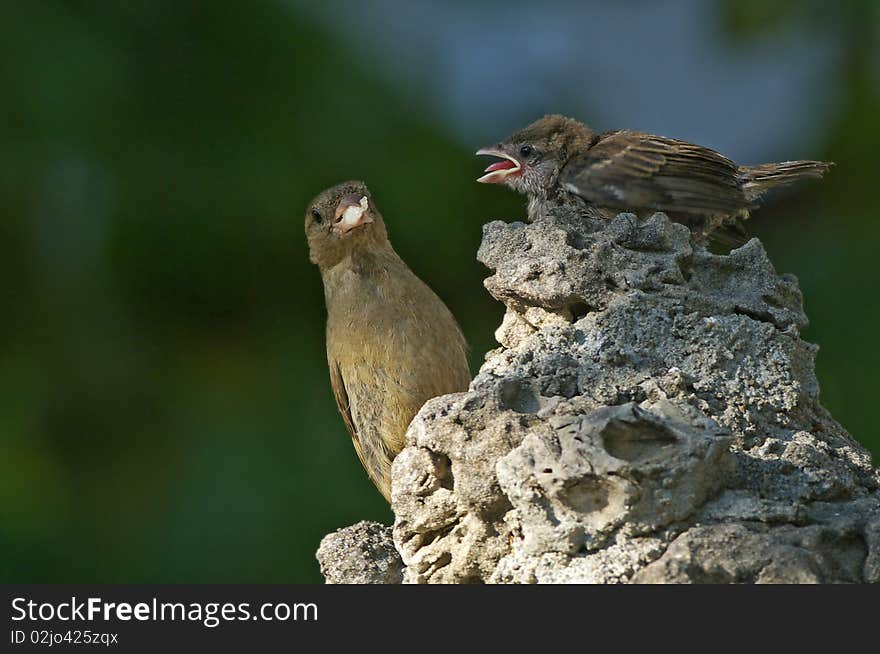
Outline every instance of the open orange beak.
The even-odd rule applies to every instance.
[[[503,160],[490,164],[485,170],[485,174],[476,180],[481,183],[493,184],[503,183],[508,176],[521,174],[521,165],[518,161],[495,146],[478,150],[475,154],[479,156],[487,155],[496,157]]]

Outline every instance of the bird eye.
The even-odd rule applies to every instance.
[[[317,208],[312,208],[311,210],[311,214],[315,222],[319,223],[323,220],[322,216],[320,212]]]
[[[532,146],[528,145],[523,145],[519,150],[519,154],[524,157],[527,157],[533,154],[534,150]]]

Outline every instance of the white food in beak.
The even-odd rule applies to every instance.
[[[367,196],[363,196],[360,200],[358,205],[352,205],[346,208],[343,212],[341,218],[337,223],[339,227],[344,233],[362,224],[373,222],[372,218],[365,215],[369,205]]]

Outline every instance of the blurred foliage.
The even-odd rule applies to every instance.
[[[400,254],[451,305],[471,343],[475,371],[503,311],[481,288],[485,272],[474,259],[482,223],[494,216],[522,216],[520,198],[472,183],[479,165],[423,107],[404,101],[390,79],[347,51],[344,35],[327,31],[283,4],[262,1],[245,4],[143,1],[119,3],[47,2],[7,3],[0,11],[0,85],[5,100],[0,104],[0,292],[6,316],[0,324],[0,559],[3,582],[319,582],[313,554],[321,535],[361,519],[391,520],[391,513],[361,470],[330,394],[323,349],[323,295],[317,270],[308,263],[301,221],[308,200],[326,186],[351,177],[368,181]],[[826,155],[840,164],[826,182],[780,198],[772,221],[754,221],[779,267],[799,274],[813,324],[806,336],[824,347],[818,360],[824,400],[836,417],[877,452],[880,438],[869,409],[880,388],[876,332],[880,279],[874,253],[880,227],[873,204],[880,111],[875,57],[874,3],[853,1],[834,13],[841,44],[834,124],[816,126],[828,134]],[[819,3],[782,3],[768,19],[758,17],[764,3],[730,0],[720,5],[719,18],[736,39],[764,38],[769,27],[792,22],[805,31],[827,25],[791,18]]]

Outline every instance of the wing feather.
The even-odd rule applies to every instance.
[[[650,209],[701,214],[732,213],[751,207],[738,184],[736,164],[714,150],[683,141],[633,131],[619,131],[601,135],[589,150],[571,159],[563,168],[560,175],[560,183],[568,190],[593,204],[624,209]]]
[[[357,455],[365,469],[369,472],[371,469],[368,465],[352,415],[350,401],[345,385],[344,378],[337,360],[329,360],[329,366],[332,390],[339,411],[353,442]]]

